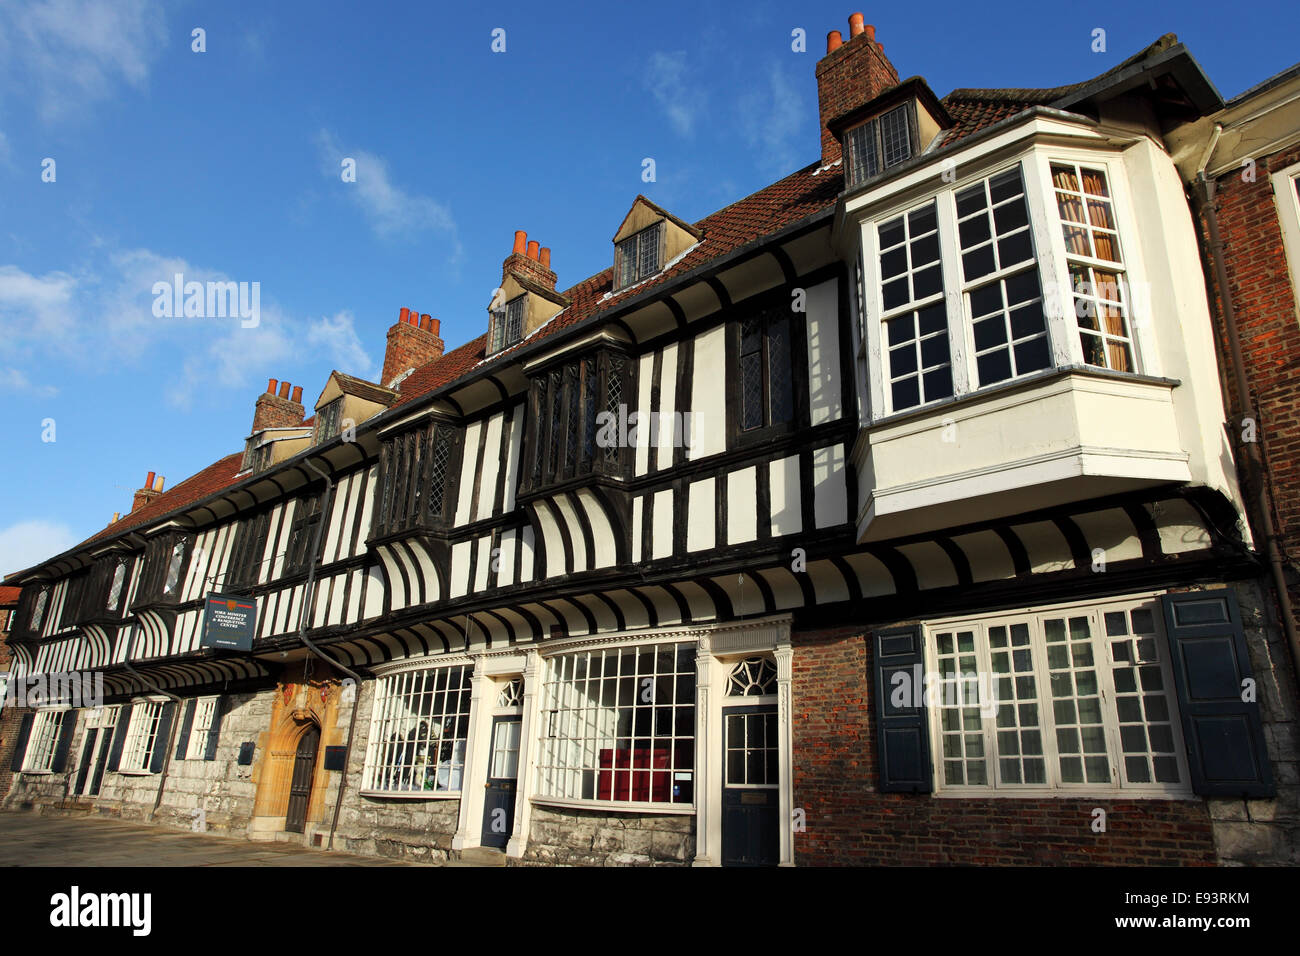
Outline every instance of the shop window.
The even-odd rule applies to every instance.
[[[461,792],[465,764],[470,706],[472,667],[465,664],[392,674],[379,678],[367,746],[363,790],[379,792],[440,794]]]

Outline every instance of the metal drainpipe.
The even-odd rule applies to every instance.
[[[1215,203],[1215,182],[1206,176],[1206,166],[1223,127],[1216,124],[1213,136],[1195,177],[1200,188],[1198,204],[1204,215],[1209,233],[1209,250],[1219,290],[1221,308],[1242,419],[1251,418],[1258,421],[1253,409],[1226,266],[1223,255],[1224,244],[1221,237]],[[1257,442],[1240,442],[1244,447],[1250,481],[1256,488],[1256,519],[1263,541],[1285,633],[1298,679],[1300,679],[1300,646],[1293,609],[1288,590],[1284,564],[1272,515],[1274,503]]]
[[[128,654],[127,659],[122,662],[125,669],[140,680],[149,689],[159,694],[169,698],[177,704],[178,712],[173,718],[169,732],[163,767],[160,775],[159,786],[154,805],[150,813],[150,821],[154,818],[162,799],[174,748],[174,741],[179,721],[179,712],[184,702],[180,697],[160,687],[149,678],[134,668],[130,663]]]
[[[318,648],[307,636],[307,617],[314,595],[315,576],[320,556],[320,539],[330,511],[334,486],[328,475],[307,458],[304,462],[325,481],[326,491],[321,510],[321,517],[315,529],[302,609],[300,613],[299,638],[308,650],[329,665],[350,677],[355,682],[358,696],[363,682],[361,676],[341,664]],[[329,836],[328,849],[332,850],[347,779],[347,765],[350,761],[359,703],[354,697],[345,750],[345,766],[341,774]]]

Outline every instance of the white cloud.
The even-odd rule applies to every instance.
[[[676,131],[683,136],[688,136],[692,133],[697,117],[704,107],[705,99],[701,90],[689,84],[685,51],[654,52],[647,65],[644,85],[665,112]]]
[[[383,239],[431,231],[448,235],[453,245],[453,261],[460,259],[461,249],[456,222],[447,206],[430,197],[409,192],[394,183],[386,160],[381,156],[362,149],[341,147],[332,133],[323,129],[316,137],[325,176],[344,189],[368,220],[373,231]],[[355,160],[355,182],[344,182],[341,176],[343,159]]]
[[[332,316],[323,317],[310,325],[307,334],[307,342],[318,347],[321,352],[332,360],[337,368],[362,377],[367,376],[376,366],[363,347],[356,331],[354,317],[350,311],[342,311]]]
[[[24,372],[15,368],[0,368],[0,391],[11,391],[38,398],[49,398],[58,394],[58,389],[49,385],[33,385]]]
[[[0,575],[23,570],[63,552],[74,545],[80,540],[66,524],[38,519],[19,521],[0,531]]]
[[[29,89],[46,121],[83,111],[95,101],[111,96],[122,83],[143,90],[153,61],[168,43],[162,7],[154,0],[9,0],[0,7],[0,61],[7,61],[19,84]]]
[[[797,86],[780,67],[774,66],[767,75],[767,89],[758,86],[742,97],[739,111],[742,133],[762,166],[774,173],[788,173],[801,164],[799,144],[802,122],[805,116],[804,105]]]
[[[169,402],[186,409],[203,393],[248,388],[263,372],[281,373],[287,365],[325,359],[347,373],[365,376],[376,367],[357,332],[353,315],[346,311],[314,318],[294,315],[261,290],[257,324],[246,328],[241,317],[158,317],[154,315],[154,283],[173,284],[178,273],[184,282],[256,282],[145,249],[116,251],[105,248],[81,273],[31,274],[14,265],[0,265],[0,388],[48,398],[57,391],[53,386],[31,384],[43,363],[65,375],[104,368],[103,356],[112,355],[114,368],[143,364],[178,370],[174,379],[164,385]]]

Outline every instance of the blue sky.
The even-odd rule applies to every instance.
[[[159,2],[152,0],[4,0],[0,13],[0,437],[7,453],[0,477],[0,574],[26,567],[101,529],[152,470],[174,484],[241,445],[267,377],[293,381],[313,404],[332,368],[377,378],[387,330],[403,305],[440,317],[449,349],[486,330],[486,307],[517,228],[550,247],[562,289],[609,265],[612,236],[638,191],[688,220],[698,219],[818,157],[815,67],[830,29],[846,30],[852,2],[518,4]],[[1097,75],[1166,32],[1176,32],[1227,98],[1295,62],[1295,3],[1259,1],[1231,15],[1207,4],[1101,3],[1091,4],[893,4],[863,11],[902,76],[924,75],[940,96],[957,86],[1052,86]],[[246,329],[238,318],[155,317],[153,285],[180,272],[188,279],[260,283],[260,324]],[[341,158],[357,160],[357,183],[341,181]],[[644,157],[655,158],[657,182],[640,180]],[[807,31],[807,53],[790,49],[795,28]],[[1106,53],[1091,51],[1095,28],[1106,30]],[[505,53],[490,49],[496,28],[505,29]],[[205,52],[192,51],[194,28],[205,30]],[[46,158],[54,160],[54,182],[41,181]]]

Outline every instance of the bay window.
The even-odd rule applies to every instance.
[[[1181,793],[1191,791],[1175,710],[1173,674],[1156,598],[1148,600],[1001,615],[929,625],[926,629],[927,663],[943,687],[959,687],[959,692],[938,694],[930,713],[936,789],[956,792],[1109,790]]]
[[[1054,162],[1051,166],[1052,181],[1064,238],[1075,311],[1085,363],[1123,371],[1135,370],[1123,280],[1123,265],[1111,194],[1105,171],[1075,164]]]
[[[933,197],[879,218],[864,230],[863,344],[879,365],[879,375],[869,374],[874,417],[907,411],[1058,366],[1077,364],[1121,372],[1140,372],[1140,349],[1133,331],[1133,298],[1123,255],[1114,180],[1105,163],[1033,156],[975,180],[959,183]]]
[[[465,765],[471,693],[472,665],[453,665],[392,674],[379,678],[367,745],[362,790],[378,792],[431,795],[461,792]]]
[[[450,518],[454,499],[452,492],[463,439],[463,429],[445,422],[428,422],[424,426],[411,429],[384,441],[380,462],[381,486],[378,507],[374,521],[374,534],[383,535],[415,528],[440,530]]]
[[[562,654],[549,659],[542,695],[541,743],[538,767],[538,797],[568,802],[582,801],[633,804],[693,805],[694,798],[694,757],[696,646],[692,643],[663,643]]]

